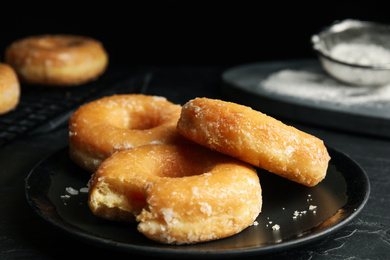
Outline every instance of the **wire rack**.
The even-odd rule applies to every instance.
[[[46,130],[55,128],[60,124],[66,121],[71,111],[90,99],[96,98],[103,95],[112,94],[121,89],[122,92],[136,92],[134,82],[130,82],[131,74],[123,70],[109,70],[100,78],[92,82],[83,85],[71,87],[47,87],[24,85],[21,86],[21,97],[18,105],[16,109],[0,116],[0,147],[5,145],[20,137]]]

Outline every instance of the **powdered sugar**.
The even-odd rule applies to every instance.
[[[272,226],[272,230],[279,230],[280,228],[281,227],[277,224],[276,224]]]
[[[78,195],[79,191],[71,187],[66,187],[66,192],[72,195]]]
[[[387,49],[381,46],[373,44],[351,43],[339,43],[334,46],[330,51],[330,56],[335,59],[352,64],[367,66],[376,65],[390,64],[390,51]]]
[[[210,216],[212,213],[212,209],[210,205],[211,204],[209,204],[205,202],[199,202],[200,206],[200,211],[208,216]]]
[[[385,104],[390,102],[390,84],[388,85],[377,87],[352,86],[341,83],[327,75],[322,70],[308,69],[285,69],[276,72],[270,75],[257,86],[263,90],[284,96],[288,96],[303,100],[308,100],[312,102],[319,103],[335,104],[341,106],[363,106],[379,108]]]
[[[87,194],[89,190],[89,188],[87,187],[82,187],[79,189],[78,189],[71,187],[65,187],[65,191],[66,193],[64,195],[60,195],[60,197],[63,201],[64,205],[67,205],[68,200],[75,196],[78,196],[80,194]]]
[[[168,225],[172,224],[172,222],[174,219],[175,213],[174,213],[172,208],[162,208],[160,211],[162,214],[164,220],[167,224]]]

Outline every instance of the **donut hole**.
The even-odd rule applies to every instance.
[[[115,107],[107,107],[105,106],[101,108],[103,112],[104,110],[104,115],[99,118],[94,118],[94,123],[105,125],[110,125],[120,129],[131,130],[147,130],[152,129],[161,125],[169,120],[163,118],[162,112],[159,113],[155,111],[125,111],[121,106]]]
[[[151,162],[146,164],[148,168],[144,170],[149,170],[159,177],[166,178],[180,178],[201,175],[205,173],[211,172],[217,165],[223,161],[228,160],[225,156],[207,149],[207,148],[200,147],[197,145],[187,145],[189,146],[177,147],[173,154],[172,151],[167,151],[167,155],[161,157],[156,160],[152,159]],[[151,169],[149,168],[153,166],[157,168]],[[206,157],[209,160],[205,160]]]
[[[176,158],[175,161],[170,161],[169,159],[162,163],[159,170],[156,171],[156,175],[159,177],[168,178],[180,178],[199,175],[206,173],[204,172],[208,172],[213,168],[211,167],[205,168],[204,165],[195,163],[194,161],[189,160],[185,158]]]
[[[78,40],[74,39],[75,40],[70,40],[67,44],[68,48],[69,47],[79,46],[85,44],[82,40]]]
[[[139,120],[132,120],[126,128],[132,130],[146,130],[154,128],[162,124],[158,118],[142,118]]]
[[[67,38],[51,37],[45,37],[43,38],[39,38],[31,40],[31,46],[42,49],[51,49],[66,48],[70,47],[79,46],[83,44],[83,42],[81,39],[73,38]]]
[[[126,128],[132,130],[146,130],[155,128],[167,122],[167,121],[171,121],[171,116],[167,117],[167,115],[160,111],[143,111],[140,113],[133,113],[127,117],[129,118],[129,119],[125,127]]]
[[[41,39],[36,39],[36,40],[31,42],[31,44],[33,47],[45,49],[52,49],[57,48],[62,45],[59,41],[53,38],[45,38]]]

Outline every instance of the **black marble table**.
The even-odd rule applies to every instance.
[[[72,259],[86,256],[91,259],[108,259],[121,258],[138,259],[146,256],[144,254],[131,253],[99,246],[77,239],[55,228],[37,215],[28,204],[25,195],[25,180],[34,166],[52,154],[67,146],[67,118],[74,107],[45,121],[32,133],[19,136],[0,148],[0,259]],[[388,191],[390,187],[390,139],[334,129],[329,129],[288,119],[287,123],[321,138],[328,145],[344,153],[361,166],[369,177],[371,188],[370,196],[364,208],[352,221],[335,232],[305,245],[259,255],[254,254],[239,258],[250,259],[386,259],[390,257],[390,196]],[[133,92],[164,96],[173,102],[181,104],[192,98],[202,96],[227,100],[231,98],[223,95],[221,91],[221,75],[228,68],[207,66],[163,67],[146,67],[134,69],[119,68],[132,84],[121,86],[107,84],[105,88],[93,93],[93,98],[109,94]],[[146,257],[154,258],[169,257],[169,255],[155,255]],[[210,255],[211,259],[218,256]]]

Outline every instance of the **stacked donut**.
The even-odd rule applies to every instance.
[[[310,187],[319,183],[325,176],[330,158],[323,141],[262,113],[248,107],[229,102],[204,98],[198,98],[187,103],[183,106],[181,117],[178,123],[178,130],[180,134],[193,141],[209,148],[234,157],[258,167],[262,168],[286,178]]]
[[[6,113],[16,108],[19,102],[21,93],[20,82],[33,85],[56,86],[75,86],[86,83],[97,78],[104,73],[108,64],[108,55],[101,43],[94,39],[88,37],[72,35],[40,35],[23,38],[14,42],[5,50],[5,59],[4,64],[0,62],[0,114]]]
[[[135,95],[117,95],[103,98],[81,106],[71,117],[69,124],[70,157],[88,172],[93,173],[89,183],[89,192],[88,203],[91,210],[96,216],[115,221],[137,221],[139,231],[151,239],[164,244],[193,244],[228,237],[240,232],[252,224],[260,213],[262,205],[261,185],[255,167],[259,167],[306,186],[316,186],[325,176],[330,158],[326,148],[321,140],[248,107],[226,101],[204,98],[191,100],[182,106],[171,103],[163,97]]]

